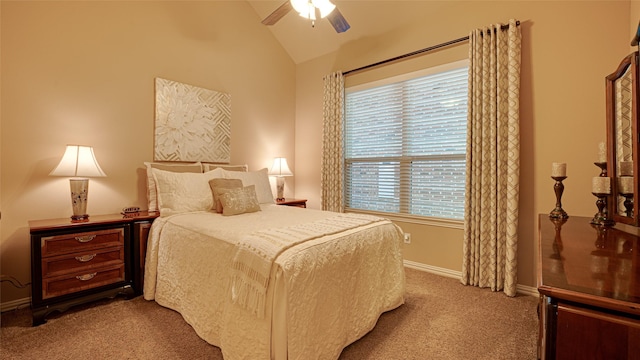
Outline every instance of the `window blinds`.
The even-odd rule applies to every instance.
[[[468,66],[463,67],[361,90],[347,92],[345,99],[345,182],[346,208],[455,219],[462,219],[464,210],[465,168]]]

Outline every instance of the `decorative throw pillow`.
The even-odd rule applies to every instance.
[[[243,172],[222,170],[226,179],[241,179],[244,187],[245,186],[255,185],[255,190],[259,203],[275,203],[268,176],[268,168],[264,168],[257,171]]]
[[[200,162],[192,163],[170,163],[148,162],[143,162],[146,168],[147,178],[147,186],[148,208],[149,211],[158,211],[159,209],[157,203],[157,187],[153,176],[152,169],[157,169],[174,172],[183,172],[202,173],[202,166]]]
[[[153,176],[156,183],[158,196],[158,207],[161,216],[165,216],[176,213],[209,210],[213,207],[213,197],[208,182],[214,178],[221,178],[223,174],[221,169],[217,169],[206,173],[181,173],[165,171],[158,169],[152,169]]]
[[[258,201],[254,185],[238,188],[218,188],[221,203],[223,208],[222,215],[228,216],[259,211],[261,210]]]
[[[242,180],[238,179],[232,179],[216,178],[209,181],[209,185],[213,196],[213,203],[214,201],[213,209],[218,213],[223,213],[223,208],[221,203],[218,189],[225,188],[243,188]]]

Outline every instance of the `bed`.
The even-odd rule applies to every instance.
[[[401,250],[402,231],[389,220],[362,214],[347,214],[275,205],[266,171],[240,172],[217,169],[200,173],[180,173],[156,169],[151,171],[157,191],[157,205],[161,215],[152,225],[147,246],[144,282],[144,298],[179,312],[202,339],[220,348],[225,359],[337,359],[343,348],[360,338],[372,329],[382,313],[396,308],[404,303],[405,281]],[[231,179],[241,181],[242,187],[215,188],[210,184]],[[242,203],[246,211],[236,211],[237,203]],[[216,208],[217,200],[224,208]],[[238,194],[247,194],[248,201]],[[224,212],[231,208],[234,214]]]

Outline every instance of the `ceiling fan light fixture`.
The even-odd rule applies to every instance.
[[[263,25],[274,25],[291,10],[295,10],[300,16],[310,20],[313,28],[315,23],[317,10],[321,18],[327,18],[330,23],[337,33],[342,33],[350,29],[350,25],[335,5],[329,0],[284,0],[284,2],[274,11],[261,21]]]
[[[310,2],[309,0],[290,0],[290,2],[295,11],[300,14],[300,16],[306,17],[308,18],[309,17],[304,14],[308,15]]]
[[[332,12],[336,7],[331,1],[327,0],[290,0],[290,2],[295,11],[302,17],[312,20],[316,20],[316,9],[320,10],[320,17],[323,18]]]
[[[314,6],[320,10],[321,18],[323,18],[330,14],[336,7],[331,1],[327,0],[312,0]]]
[[[306,14],[302,15],[305,17],[313,21],[316,20],[316,12],[315,7],[310,1],[308,5],[308,10]]]

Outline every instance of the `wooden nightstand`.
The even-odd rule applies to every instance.
[[[142,281],[140,269],[144,267],[144,252],[148,229],[158,213],[140,212],[125,216],[119,214],[91,216],[88,221],[73,222],[68,218],[29,221],[31,240],[31,263],[32,297],[31,301],[34,326],[44,323],[47,315],[54,311],[65,311],[72,306],[91,301],[122,294],[130,297],[142,293]]]
[[[276,201],[276,204],[280,205],[291,206],[306,208],[306,205],[307,199],[287,199],[280,201]]]

